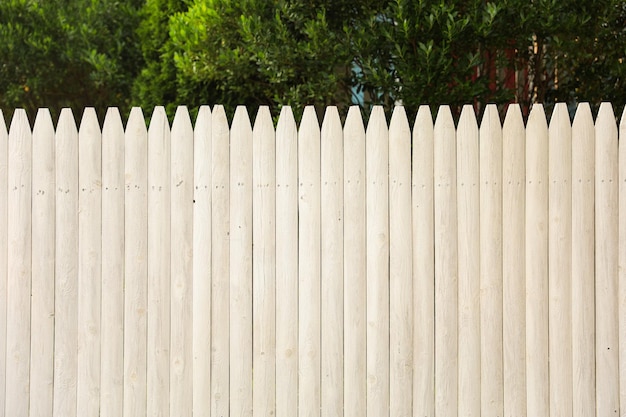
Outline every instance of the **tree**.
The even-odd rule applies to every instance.
[[[123,110],[129,107],[130,88],[141,63],[138,57],[135,29],[138,22],[137,5],[140,0],[125,2],[110,0],[45,0],[3,0],[0,5],[0,54],[3,58],[0,68],[0,106],[10,115],[12,108],[23,107],[33,117],[38,107],[48,107],[56,116],[62,107],[71,107],[77,115],[87,106],[96,106],[102,115],[107,106],[120,106]]]
[[[474,104],[479,108],[490,102],[505,104],[512,101],[520,103],[526,112],[534,101],[544,103],[549,107],[558,101],[572,102],[586,100],[596,105],[602,100],[623,100],[624,59],[626,54],[625,19],[626,15],[624,2],[612,0],[594,0],[583,2],[572,0],[546,0],[530,1],[510,0],[491,2],[480,0],[424,1],[395,0],[379,10],[359,33],[355,55],[361,71],[355,82],[366,91],[373,104],[400,101],[413,112],[422,104],[451,104],[458,114],[463,104]],[[383,34],[378,39],[370,33]]]
[[[626,50],[624,31],[624,6],[620,0],[597,0],[582,2],[574,0],[502,1],[468,0],[318,1],[278,0],[271,1],[193,0],[187,10],[176,15],[169,21],[169,32],[179,87],[204,84],[205,101],[254,106],[261,104],[278,105],[333,104],[343,107],[355,102],[365,105],[382,104],[388,109],[399,101],[414,113],[420,104],[450,104],[458,114],[463,104],[473,104],[479,109],[492,102],[503,105],[516,100],[526,111],[533,102],[551,104],[557,101],[589,100],[593,102],[618,98],[624,70],[622,63]]]
[[[141,22],[137,31],[140,41],[140,47],[144,65],[134,83],[132,92],[133,102],[143,107],[147,110],[159,105],[167,105],[167,111],[170,116],[174,114],[177,103],[183,103],[194,107],[202,103],[197,97],[202,95],[202,83],[178,83],[177,69],[174,63],[174,54],[169,33],[169,22],[172,15],[187,10],[187,2],[178,0],[146,0],[140,11]]]
[[[208,100],[224,104],[231,109],[239,103],[253,108],[259,105],[294,105],[315,104],[321,106],[332,104],[346,105],[352,102],[352,50],[345,47],[348,27],[363,16],[370,1],[361,2],[356,6],[350,1],[297,1],[278,0],[274,1],[254,0],[243,1],[223,0],[195,0],[186,12],[178,14],[171,19],[169,29],[175,54],[174,58],[180,83],[205,83]]]

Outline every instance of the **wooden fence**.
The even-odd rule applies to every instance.
[[[147,129],[141,109],[133,108],[125,130],[118,111],[110,108],[101,130],[94,109],[86,109],[78,129],[70,110],[63,110],[55,130],[48,110],[39,111],[32,131],[24,111],[16,110],[8,132],[0,116],[0,360],[0,408],[6,417],[37,416],[74,417],[230,416],[297,417],[604,416],[626,415],[626,147],[618,148],[618,127],[610,104],[603,104],[594,123],[589,106],[581,103],[572,124],[565,105],[557,105],[548,125],[542,106],[534,106],[525,127],[518,107],[511,105],[502,126],[495,106],[488,106],[479,125],[471,107],[464,108],[456,129],[448,107],[441,107],[434,122],[427,107],[420,108],[412,132],[405,110],[396,107],[388,127],[382,108],[374,108],[366,128],[357,107],[350,109],[343,128],[336,108],[328,107],[321,128],[312,107],[305,110],[298,130],[290,109],[284,107],[275,130],[268,108],[261,108],[252,126],[245,108],[238,108],[230,127],[222,107],[201,107],[194,127],[185,107],[178,108],[171,130],[163,108],[156,108]],[[626,122],[619,129],[626,137]]]

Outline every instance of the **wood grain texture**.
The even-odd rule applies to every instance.
[[[78,368],[77,391],[77,416],[99,416],[100,412],[101,346],[101,322],[102,222],[102,172],[101,168],[102,154],[102,139],[95,108],[86,108],[83,114],[79,130],[79,257],[78,284]]]
[[[336,107],[327,107],[321,130],[321,415],[327,417],[338,417],[343,415],[343,378],[343,362],[344,358],[343,337],[343,301],[344,297],[343,270],[343,227],[344,223],[343,180],[343,135],[339,113]]]
[[[434,128],[432,115],[428,106],[420,106],[417,114],[413,131],[412,152],[412,232],[413,256],[413,414],[419,416],[434,416],[435,380],[435,276],[434,215]]]
[[[77,314],[78,296],[78,139],[78,131],[71,110],[63,109],[60,114],[55,136],[56,197],[55,248],[55,326],[53,412],[54,417],[76,417],[76,410],[78,320]]]
[[[571,128],[566,103],[558,103],[554,109],[549,127],[549,281],[549,315],[550,401],[550,414],[556,416],[570,416],[572,412],[572,344],[571,315],[572,311],[571,298],[571,249],[572,245],[571,228],[571,180],[572,176],[571,165],[572,152],[571,147]]]
[[[458,266],[457,229],[457,220],[456,145],[454,124],[449,107],[441,106],[438,112],[434,128],[434,208],[435,291],[435,415],[456,416],[458,412],[458,309],[457,305],[458,295],[458,286],[457,270]]]
[[[320,326],[321,268],[320,169],[320,128],[313,106],[307,106],[304,111],[298,134],[298,192],[299,226],[298,249],[299,308],[298,315],[299,352],[298,417],[312,417],[320,415],[321,394],[320,389],[321,341]]]
[[[595,311],[594,286],[595,282],[594,269],[595,260],[594,249],[594,229],[595,139],[594,125],[590,107],[587,103],[581,103],[577,109],[572,128],[572,283],[572,362],[573,394],[572,415],[577,416],[595,416]]]
[[[148,361],[147,346],[154,347],[154,341],[146,346],[149,336],[147,319],[148,299],[148,284],[149,266],[154,262],[149,262],[150,246],[153,239],[149,236],[148,227],[150,221],[148,179],[148,163],[150,148],[148,142],[148,134],[142,111],[138,108],[132,108],[125,132],[125,257],[124,344],[124,388],[123,411],[124,417],[143,417],[147,415],[147,406],[156,403],[157,399],[153,397],[148,402],[148,362],[153,364],[153,357]]]
[[[618,290],[618,189],[617,185],[618,173],[617,127],[612,107],[609,103],[602,103],[595,123],[595,243],[595,250],[596,340],[596,415],[601,416],[618,415],[620,411],[619,394],[619,383]]]
[[[171,268],[172,252],[171,229],[171,133],[164,107],[158,107],[154,109],[148,130],[147,161],[148,167],[147,176],[148,257],[147,306],[148,312],[146,324],[148,341],[146,349],[147,361],[147,416],[167,416],[171,410],[171,344]]]
[[[527,389],[527,415],[549,415],[550,401],[549,402],[548,321],[549,317],[548,310],[548,128],[543,107],[536,104],[532,109],[528,120],[526,132],[526,244],[525,249],[526,263],[525,267],[526,277],[526,367]]]
[[[47,109],[39,109],[33,130],[32,153],[33,157],[32,172],[32,268],[31,313],[30,403],[29,409],[32,416],[52,416],[53,402],[54,344],[54,303],[55,235],[55,180],[54,129],[50,113]]]
[[[102,312],[101,333],[102,337],[101,354],[101,380],[100,411],[101,417],[117,417],[123,415],[123,384],[124,362],[123,350],[124,342],[124,253],[125,249],[124,220],[125,167],[124,162],[124,129],[118,108],[109,108],[106,114],[102,132],[102,230],[107,232],[102,233]]]
[[[193,305],[192,309],[193,343],[193,400],[192,398],[194,416],[201,417],[209,417],[211,409],[210,395],[211,389],[211,322],[212,296],[211,292],[212,278],[211,269],[212,201],[212,116],[209,106],[201,106],[197,115],[194,131],[194,150],[193,231]]]
[[[502,219],[503,215],[502,208],[502,130],[496,105],[488,105],[484,112],[479,132],[480,202],[480,326],[481,352],[481,416],[492,417],[503,416],[504,410],[503,385],[503,330]]]
[[[389,129],[389,177],[388,181],[389,193],[389,297],[390,311],[389,315],[390,369],[390,416],[412,416],[413,350],[413,299],[412,254],[411,193],[411,132],[404,107],[396,106],[393,112]]]
[[[273,416],[276,412],[276,252],[276,163],[275,157],[276,149],[274,128],[269,108],[264,106],[259,109],[253,128],[253,222],[253,364],[253,416]]]
[[[179,106],[172,124],[170,153],[171,169],[170,173],[171,213],[170,221],[171,229],[171,256],[170,318],[170,382],[169,386],[170,404],[170,415],[191,417],[193,412],[193,378],[192,374],[193,360],[192,318],[193,306],[193,201],[194,180],[193,129],[188,110],[185,106]]]
[[[29,411],[30,371],[31,304],[32,254],[32,221],[31,217],[32,201],[32,135],[26,113],[23,109],[18,109],[14,113],[9,132],[8,157],[8,229],[7,306],[6,367],[6,416],[27,416]]]
[[[4,198],[0,198],[0,415],[4,417],[5,413],[6,377],[6,332],[7,324],[6,320],[7,316],[7,280],[8,244],[7,240],[8,214],[8,196],[7,192],[8,180],[8,134],[4,118],[4,115],[0,109],[0,195]]]
[[[230,138],[230,257],[231,261],[230,274],[230,357],[233,359],[230,364],[230,411],[232,416],[252,416],[252,246],[252,129],[246,108],[238,105],[232,124]]]
[[[298,399],[298,281],[298,150],[298,137],[296,125],[291,108],[285,105],[281,110],[276,132],[276,392],[280,393],[276,398],[276,417],[289,417],[297,415]]]
[[[525,261],[525,215],[526,197],[525,130],[520,107],[516,105],[510,105],[503,124],[502,195],[502,216],[503,314],[503,385],[504,417],[526,416],[526,356],[526,297],[519,294],[525,294],[526,288]]]
[[[619,258],[618,273],[619,297],[618,314],[622,317],[626,317],[626,215],[619,215]],[[619,199],[619,213],[626,213],[626,146],[618,146],[619,182],[619,187],[618,191]],[[619,320],[619,345],[620,347],[618,361],[622,364],[626,364],[626,320]],[[620,401],[622,411],[626,407],[626,367],[621,366],[619,371],[620,391]],[[626,138],[626,110],[622,113],[619,128],[619,139]]]
[[[230,291],[229,278],[230,261],[229,242],[230,225],[229,204],[229,133],[228,122],[223,106],[215,106],[212,113],[212,244],[212,298],[211,331],[212,353],[211,360],[212,366],[211,379],[211,416],[228,416],[230,400],[229,393],[229,367],[230,363],[229,348],[229,295]]]
[[[389,186],[388,182],[389,140],[388,128],[382,106],[375,106],[372,111],[366,131],[366,186],[367,276],[367,417],[383,417],[389,415],[389,274]]]
[[[457,176],[458,272],[458,363],[459,369],[458,403],[459,416],[480,416],[481,400],[481,344],[480,311],[480,185],[478,127],[473,109],[470,105],[464,105],[460,118],[456,138]]]
[[[344,281],[344,412],[346,417],[363,417],[366,413],[366,242],[365,157],[365,129],[359,108],[353,105],[348,112],[343,132],[344,148],[343,160],[344,172],[344,267],[343,271]]]

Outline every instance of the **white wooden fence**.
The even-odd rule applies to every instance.
[[[275,131],[268,108],[261,108],[252,126],[245,108],[238,108],[230,127],[222,107],[201,107],[194,127],[185,107],[178,108],[171,130],[163,108],[155,108],[148,130],[141,109],[133,109],[125,130],[118,111],[110,108],[101,131],[94,109],[86,109],[78,129],[70,110],[63,111],[55,131],[49,112],[41,109],[31,130],[24,111],[16,110],[9,131],[0,119],[0,408],[5,417],[38,416],[73,417],[231,416],[298,417],[605,416],[626,415],[626,147],[618,147],[618,127],[610,104],[603,104],[594,124],[589,106],[581,104],[571,125],[565,105],[557,105],[549,124],[540,105],[533,108],[525,128],[519,108],[511,105],[502,127],[495,106],[488,106],[479,126],[471,106],[464,108],[456,130],[448,107],[440,107],[434,124],[428,107],[420,108],[412,132],[403,108],[395,108],[389,128],[381,108],[374,108],[365,129],[358,108],[351,108],[343,128],[336,108],[328,108],[320,129],[314,110],[307,107],[298,130],[290,109],[284,107]]]

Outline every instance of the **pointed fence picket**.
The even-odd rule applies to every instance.
[[[329,106],[320,124],[312,106],[306,109],[299,127],[290,108],[283,108],[275,130],[268,107],[261,107],[252,124],[245,107],[238,108],[230,127],[223,107],[201,107],[194,125],[186,107],[178,107],[171,129],[163,106],[155,108],[148,129],[141,109],[133,108],[125,128],[118,110],[109,109],[101,130],[94,109],[86,109],[78,124],[69,110],[62,111],[56,129],[47,110],[38,112],[32,131],[24,111],[15,111],[9,130],[0,119],[0,263],[0,416],[320,416],[596,415],[622,415],[626,401],[624,286],[626,156],[617,139],[626,135],[624,116],[619,129],[610,103],[603,104],[594,123],[590,106],[582,103],[571,123],[566,106],[557,105],[548,121],[541,105],[534,106],[525,127],[519,106],[510,106],[502,124],[495,106],[487,106],[479,124],[471,106],[464,108],[456,128],[449,107],[441,107],[434,122],[429,107],[421,106],[413,123],[402,107],[396,107],[388,123],[382,108],[374,107],[366,129],[358,107],[350,108],[343,125],[337,108]]]
[[[276,416],[296,416],[298,412],[298,375],[299,341],[298,326],[299,319],[298,308],[298,266],[299,262],[298,227],[298,147],[296,122],[290,107],[282,108],[276,131],[276,299]]]
[[[30,387],[31,321],[32,237],[31,203],[32,171],[32,135],[25,111],[17,109],[9,130],[8,159],[8,253],[7,300],[6,304],[7,318],[6,343],[6,415],[21,416],[29,413]]]
[[[146,374],[147,415],[165,415],[171,404],[170,392],[171,376],[171,336],[171,275],[172,271],[171,210],[171,132],[163,106],[154,109],[147,133],[147,178],[146,191],[148,211],[147,216],[147,257],[147,308],[149,313],[146,318],[147,345],[145,349],[147,357]]]
[[[435,354],[434,367],[435,415],[443,415],[456,416],[458,411],[458,318],[458,279],[457,216],[456,145],[454,124],[449,107],[441,107],[438,112],[434,127],[434,237],[434,288],[435,298],[434,302]]]
[[[543,107],[536,104],[530,113],[526,130],[526,231],[525,236],[526,310],[526,375],[527,415],[549,415],[550,404],[549,391],[548,325],[549,321],[548,310],[548,127]]]
[[[253,181],[253,218],[252,222],[253,232],[253,252],[252,256],[253,270],[252,275],[253,301],[253,359],[254,368],[253,379],[253,401],[252,410],[254,416],[275,416],[276,404],[276,313],[276,228],[276,186],[275,133],[270,112],[268,107],[261,107],[255,121],[253,131],[253,171],[252,175]]]
[[[199,110],[195,125],[193,143],[194,147],[193,152],[194,175],[193,180],[193,250],[192,295],[193,299],[192,318],[193,343],[192,350],[193,359],[192,368],[193,387],[192,400],[194,416],[201,417],[210,417],[211,404],[206,394],[211,392],[211,313],[212,304],[211,295],[212,276],[211,272],[212,200],[212,165],[211,161],[212,141],[212,118],[210,108],[203,105]]]
[[[343,401],[344,405],[344,416],[349,417],[358,417],[366,415],[366,265],[364,261],[366,254],[365,149],[365,127],[358,107],[354,106],[348,111],[343,134],[343,170],[344,191],[343,196],[344,238],[343,245],[344,261],[343,265],[344,321],[343,347],[344,365]]]
[[[152,145],[148,147],[148,133],[141,108],[133,108],[130,114],[125,133],[125,206],[124,313],[124,379],[123,417],[135,416],[142,417],[147,415],[151,408],[160,405],[160,401],[169,397],[169,392],[160,397],[152,396],[152,385],[151,370],[161,363],[147,350],[160,347],[151,336],[149,323],[146,317],[149,305],[153,307],[150,311],[150,317],[158,316],[158,312],[148,300],[148,278],[159,259],[151,256],[153,240],[152,234],[159,231],[152,229],[149,234],[148,226],[151,220],[148,215],[149,191],[149,161],[155,140],[151,141]],[[158,109],[150,123],[156,123]],[[151,275],[150,284],[156,280]],[[170,223],[164,223],[163,228]]]
[[[6,356],[7,300],[8,244],[8,216],[7,212],[8,208],[8,134],[2,111],[0,109],[0,195],[7,196],[6,198],[0,198],[0,414],[4,413],[6,401]]]
[[[125,187],[124,129],[119,111],[112,107],[107,111],[102,131],[102,229],[109,232],[102,235],[102,299],[101,336],[102,340],[101,351],[100,413],[102,417],[123,416],[124,330],[124,252],[125,244],[124,221],[124,193]]]
[[[502,247],[502,167],[503,153],[502,130],[496,106],[490,104],[485,110],[479,130],[480,208],[480,289],[481,391],[481,416],[500,416],[504,414],[503,384],[503,280]]]
[[[230,150],[230,231],[229,235],[230,249],[230,309],[229,313],[230,333],[230,410],[233,416],[252,416],[252,255],[252,160],[252,129],[246,109],[240,106],[236,111],[231,127]]]
[[[320,325],[321,303],[321,258],[320,151],[320,128],[313,106],[307,106],[304,111],[298,137],[298,260],[298,376],[298,417],[310,417],[319,416],[321,402],[320,383],[321,329]]]
[[[367,324],[366,337],[367,417],[377,416],[382,417],[389,415],[389,398],[390,394],[389,343],[389,216],[388,171],[389,161],[389,131],[382,107],[378,106],[372,110],[366,132],[366,169],[365,173],[366,187],[366,260],[366,310]]]
[[[229,229],[230,218],[229,209],[230,184],[229,179],[229,132],[228,123],[223,106],[216,106],[212,113],[212,152],[211,156],[212,170],[212,197],[211,207],[212,213],[211,224],[212,236],[211,245],[212,249],[211,260],[212,287],[211,304],[211,339],[212,343],[211,356],[211,415],[221,415],[228,416],[230,402],[229,391],[229,296],[230,292],[229,279],[230,274]]]
[[[503,400],[504,407],[503,416],[526,416],[527,395],[526,382],[526,309],[526,297],[521,295],[526,293],[525,268],[525,210],[526,206],[525,179],[526,154],[525,133],[520,107],[512,104],[508,110],[502,129],[502,292],[502,298]]]
[[[78,292],[78,364],[77,387],[77,415],[98,415],[100,407],[101,342],[101,326],[102,242],[102,194],[102,174],[101,159],[102,140],[96,112],[92,107],[84,111],[79,130],[79,212]]]
[[[33,130],[32,154],[33,160],[39,162],[32,165],[32,258],[31,339],[38,342],[31,345],[30,398],[30,410],[33,415],[51,415],[53,402],[54,340],[54,268],[55,246],[55,184],[54,127],[48,109],[40,109]]]
[[[572,291],[572,340],[577,340],[572,345],[572,378],[573,382],[572,401],[572,416],[593,416],[595,412],[595,350],[594,341],[595,299],[589,295],[594,293],[594,265],[595,261],[594,246],[594,206],[595,136],[592,115],[588,104],[579,104],[572,126],[572,256],[572,275],[571,279]]]
[[[78,320],[77,313],[78,295],[77,290],[78,282],[78,131],[72,114],[69,109],[63,109],[60,115],[55,134],[55,220],[55,312],[53,406],[53,417],[76,417],[76,399]],[[127,244],[132,235],[125,233],[125,237]],[[130,329],[125,325],[126,331]]]
[[[434,231],[434,159],[434,128],[432,116],[428,106],[420,106],[416,118],[413,133],[412,152],[412,236],[413,252],[412,256],[413,284],[413,364],[413,415],[433,416],[435,407],[434,403],[435,393],[435,310],[434,303],[435,285],[434,281],[435,271],[435,248],[433,243]]]
[[[326,111],[321,130],[321,163],[320,170],[321,192],[321,302],[320,308],[321,332],[321,417],[332,417],[341,415],[343,408],[343,391],[335,388],[343,386],[343,305],[344,297],[343,270],[343,226],[344,222],[343,205],[343,135],[339,114],[336,107],[329,107]]]
[[[602,103],[597,117],[595,129],[595,273],[596,319],[595,323],[596,337],[596,416],[613,415],[621,415],[620,408],[619,377],[619,344],[618,271],[618,131],[612,107],[609,103]]]
[[[479,145],[479,132],[475,114],[471,106],[465,105],[462,112],[456,137],[457,178],[458,270],[457,274],[458,284],[458,408],[460,415],[480,415],[481,386],[481,339],[480,316],[480,216],[479,208],[480,198]]]

